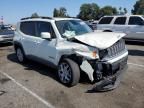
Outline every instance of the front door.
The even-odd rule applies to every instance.
[[[37,25],[37,36],[38,38],[36,40],[37,45],[36,56],[41,59],[45,61],[48,61],[53,63],[55,61],[56,57],[56,45],[55,47],[56,43],[56,36],[52,27],[51,23],[47,22],[38,21],[36,25]],[[51,38],[52,39],[48,40],[41,38],[41,33],[43,32],[48,32],[51,34]]]

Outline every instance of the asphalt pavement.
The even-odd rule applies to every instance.
[[[127,43],[127,47],[129,51],[128,68],[127,72],[125,73],[120,85],[117,89],[107,92],[87,93],[87,90],[94,86],[85,79],[83,79],[79,84],[75,86],[70,88],[66,87],[60,83],[57,79],[56,74],[56,70],[38,63],[30,61],[26,64],[21,64],[17,62],[16,56],[14,52],[13,46],[9,45],[1,45],[0,48],[0,108],[46,108],[50,107],[63,108],[144,108],[144,44]]]

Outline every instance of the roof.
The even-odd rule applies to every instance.
[[[76,18],[69,18],[55,17],[45,17],[42,16],[38,17],[28,17],[20,19],[23,21],[24,19],[25,21],[29,20],[33,21],[31,20],[53,20],[57,21],[62,20],[79,20]]]
[[[141,15],[107,15],[103,17],[124,17],[137,16],[143,16]]]
[[[80,19],[74,18],[67,18],[57,17],[52,18],[57,21],[62,20],[78,20]]]

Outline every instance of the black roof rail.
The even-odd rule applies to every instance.
[[[31,19],[31,17],[24,17],[26,18],[22,18],[21,20]]]
[[[33,19],[37,18],[46,19],[54,19],[51,17],[39,16],[37,17],[30,17],[22,18],[21,20]]]

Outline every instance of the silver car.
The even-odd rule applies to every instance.
[[[14,32],[10,27],[7,27],[3,25],[1,26],[0,27],[0,43],[4,43],[13,42]]]

